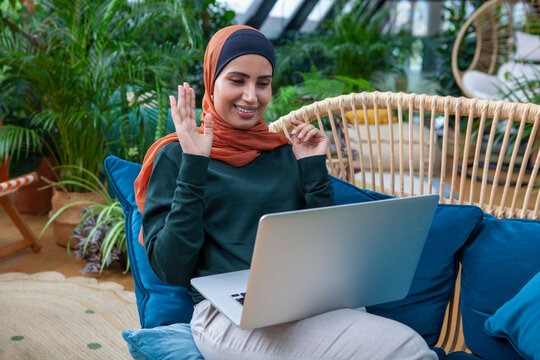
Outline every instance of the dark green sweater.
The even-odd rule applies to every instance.
[[[148,188],[142,221],[145,247],[150,264],[157,275],[165,282],[188,287],[196,303],[203,298],[188,284],[192,277],[249,269],[259,218],[263,215],[269,213],[333,205],[333,192],[325,163],[325,156],[313,156],[296,161],[290,145],[284,145],[270,152],[264,152],[244,167],[235,167],[221,161],[191,154],[183,154],[179,142],[173,142],[161,149],[156,156]]]

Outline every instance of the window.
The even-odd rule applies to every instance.
[[[428,4],[426,0],[421,0],[414,3],[414,7],[412,27],[412,34],[415,36],[426,36],[428,31],[428,13],[429,9]]]
[[[237,16],[238,15],[245,14],[253,3],[253,0],[217,0],[216,2],[221,4],[232,10],[234,10]]]

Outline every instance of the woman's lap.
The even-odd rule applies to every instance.
[[[392,320],[369,314],[362,310],[348,309],[340,309],[302,320],[253,330],[241,330],[205,300],[196,306],[191,323],[191,327],[195,342],[206,360],[249,359],[371,359],[437,359],[435,353],[430,351],[426,343],[418,334],[408,327]]]

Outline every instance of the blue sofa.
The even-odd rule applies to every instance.
[[[460,263],[462,268],[461,283],[461,305],[464,337],[468,348],[472,353],[456,352],[448,354],[442,349],[434,348],[440,359],[540,359],[540,233],[540,221],[513,219],[502,220],[485,214],[477,206],[439,204],[408,296],[401,300],[368,308],[369,312],[388,317],[407,324],[421,334],[430,346],[435,346],[440,335],[447,305],[453,293]],[[203,359],[193,341],[189,325],[193,303],[185,288],[165,284],[152,272],[143,248],[137,241],[142,220],[135,203],[133,183],[140,170],[140,165],[131,163],[110,155],[104,163],[110,179],[110,183],[125,212],[127,244],[141,325],[141,329],[125,330],[122,334],[134,359]],[[346,182],[333,178],[336,204],[381,200],[390,196],[357,188]]]

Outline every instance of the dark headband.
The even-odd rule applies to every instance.
[[[273,48],[270,42],[263,34],[258,31],[250,29],[240,29],[230,35],[223,45],[219,58],[213,81],[215,81],[219,74],[228,63],[239,56],[250,54],[256,54],[264,57],[272,64],[272,72],[274,71],[275,61],[275,56]]]

